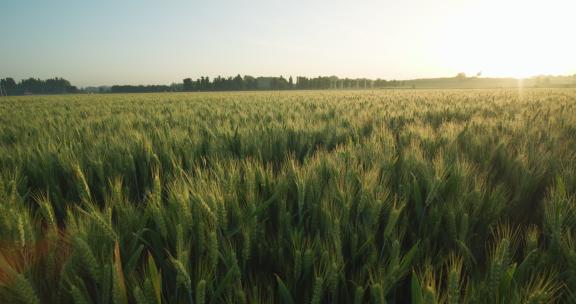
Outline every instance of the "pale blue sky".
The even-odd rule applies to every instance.
[[[61,76],[80,86],[115,84],[144,84],[180,82],[184,77],[244,75],[298,76],[336,75],[342,77],[363,77],[393,79],[446,76],[452,76],[461,71],[472,73],[481,71],[488,76],[524,76],[536,74],[576,74],[575,4],[571,0],[523,1],[480,0],[334,1],[295,0],[291,1],[262,0],[252,1],[118,1],[0,0],[0,78],[11,76],[15,78]]]

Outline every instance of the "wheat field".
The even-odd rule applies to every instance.
[[[0,303],[7,303],[532,303],[576,302],[576,89],[495,89],[491,90],[395,90],[192,93],[42,96],[0,98]]]

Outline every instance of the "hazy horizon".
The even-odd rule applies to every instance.
[[[463,1],[449,0],[435,1],[413,0],[409,1],[358,1],[354,2],[332,1],[252,1],[172,2],[126,1],[119,3],[108,1],[90,4],[73,1],[16,1],[5,3],[0,11],[0,31],[2,42],[0,49],[0,78],[63,77],[80,86],[93,86],[117,84],[169,84],[187,77],[248,75],[257,76],[331,76],[355,78],[410,79],[454,76],[461,71],[473,76],[480,71],[484,77],[526,77],[538,75],[572,75],[576,73],[576,43],[569,38],[576,27],[576,19],[570,17],[576,5],[564,0],[538,1]]]

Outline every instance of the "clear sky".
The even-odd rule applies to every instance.
[[[576,0],[380,0],[317,1],[311,0],[160,1],[104,0],[97,1],[23,0],[0,0],[0,78],[63,77],[80,86],[116,84],[167,84],[188,77],[246,74],[256,76],[309,76],[328,75],[393,79],[407,79],[425,77],[452,76],[459,72],[471,74],[482,72],[484,76],[504,76],[521,77],[539,74],[576,74]]]

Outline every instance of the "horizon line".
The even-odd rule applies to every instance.
[[[538,74],[525,77],[503,76],[492,76],[474,75],[470,76],[465,73],[459,73],[454,76],[422,77],[416,78],[395,79],[361,77],[343,77],[335,75],[323,75],[311,76],[293,75],[265,76],[261,75],[257,76],[246,74],[239,74],[224,76],[220,75],[212,76],[185,77],[179,81],[174,81],[167,83],[131,83],[125,82],[118,84],[103,84],[97,85],[93,84],[89,85],[78,85],[77,88],[103,87],[122,86],[145,86],[164,85],[168,86],[176,84],[181,84],[183,80],[189,78],[195,81],[204,77],[208,77],[211,81],[219,77],[224,79],[233,78],[239,76],[243,78],[247,76],[257,78],[285,78],[287,81],[291,76],[296,84],[297,77],[304,77],[309,79],[318,78],[330,78],[334,77],[340,80],[348,79],[351,80],[369,80],[374,81],[378,80],[391,81],[415,81],[424,80],[447,79],[453,79],[458,78],[460,74],[464,75],[463,79],[488,79],[515,80],[519,81],[532,79],[540,77],[576,77],[576,73],[572,74]],[[38,79],[42,80],[60,78],[68,81],[75,86],[73,80],[59,76],[55,76],[44,78],[31,76],[22,78],[18,80],[14,77],[8,76],[2,76],[0,79],[4,79],[11,78],[17,81],[21,81],[29,79]]]

